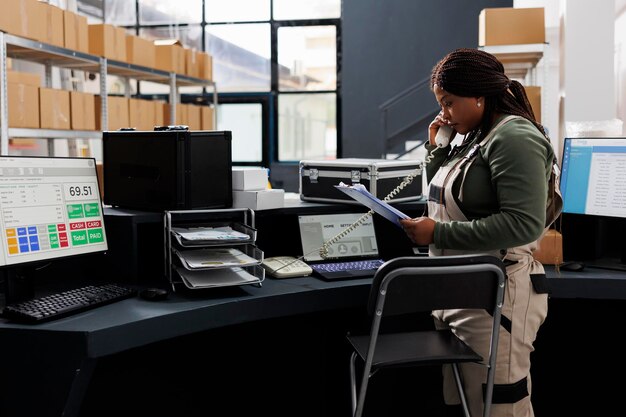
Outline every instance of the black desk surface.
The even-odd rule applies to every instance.
[[[352,280],[329,283],[310,277],[279,280],[266,278],[261,287],[250,285],[193,292],[172,293],[166,301],[153,302],[135,298],[129,299],[47,323],[29,325],[15,324],[0,318],[0,354],[4,359],[0,364],[0,371],[5,377],[0,383],[0,414],[11,415],[13,410],[21,410],[25,403],[19,397],[42,398],[41,405],[49,413],[37,415],[61,415],[56,411],[65,408],[65,415],[75,415],[93,367],[93,360],[155,343],[205,331],[269,319],[296,317],[308,313],[321,313],[344,309],[365,310],[371,279]],[[561,301],[577,299],[600,300],[626,300],[626,272],[613,271],[588,267],[582,272],[561,271],[558,275],[551,266],[546,268],[552,289],[552,298]],[[105,214],[131,219],[134,224],[162,221],[162,215],[153,213],[137,217],[134,213],[121,210],[106,210]],[[266,213],[260,213],[259,217],[292,213],[303,208],[297,203],[295,208],[280,209]],[[38,388],[33,388],[33,380],[40,383]],[[307,209],[315,209],[314,205],[305,204]],[[59,399],[60,404],[46,404]],[[24,391],[23,387],[29,387],[29,392]]]
[[[155,302],[134,298],[121,301],[76,315],[37,325],[14,324],[0,318],[0,334],[13,338],[27,337],[32,342],[33,337],[44,340],[56,333],[55,337],[76,336],[83,340],[86,356],[95,358],[178,336],[251,321],[345,308],[365,307],[371,279],[348,280],[330,283],[311,277],[278,280],[267,277],[261,287],[250,285],[232,288],[205,290],[197,295],[188,292],[171,294],[167,300]],[[553,298],[580,298],[614,300],[626,300],[626,273],[600,269],[588,268],[580,272],[561,272],[559,277],[552,267],[546,267],[550,279]]]

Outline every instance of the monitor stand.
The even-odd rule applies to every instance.
[[[32,275],[27,273],[28,269],[17,267],[9,267],[1,271],[4,279],[4,286],[5,302],[7,305],[24,301],[34,298],[34,285]]]

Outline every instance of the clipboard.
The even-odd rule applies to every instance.
[[[342,181],[339,185],[335,185],[336,188],[375,212],[389,220],[397,226],[401,228],[400,219],[411,219],[408,215],[393,207],[386,202],[379,199],[370,193],[363,184],[346,185]]]

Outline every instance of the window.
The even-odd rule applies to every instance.
[[[204,50],[213,56],[213,75],[219,94],[218,129],[233,130],[233,161],[237,163],[270,165],[275,162],[292,162],[314,158],[335,159],[338,153],[339,131],[337,127],[338,102],[340,98],[339,61],[341,0],[179,0],[173,1],[151,0],[109,0],[101,2],[100,10],[91,10],[89,14],[95,17],[104,16],[104,22],[122,26],[147,38],[177,38],[186,46]],[[132,84],[133,92],[167,96],[168,86],[145,82],[141,82],[137,88]],[[186,87],[179,90],[189,99],[194,100],[193,95],[204,101],[211,99],[211,94],[198,87]],[[83,8],[93,8],[93,2],[79,1]]]
[[[262,147],[263,139],[263,109],[261,103],[220,103],[218,107],[218,113],[217,130],[231,130],[233,138],[244,138],[247,140],[233,140],[232,147],[232,151],[233,161],[244,162],[257,162],[263,160],[263,151]]]

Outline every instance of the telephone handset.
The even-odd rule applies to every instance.
[[[452,137],[457,134],[452,128],[446,125],[442,125],[438,130],[435,138],[435,142],[438,148],[442,148],[448,146]]]
[[[439,128],[435,137],[435,143],[437,147],[429,152],[426,156],[424,160],[425,164],[429,164],[433,156],[433,154],[436,150],[441,149],[447,147],[450,143],[452,139],[457,134],[456,131],[449,126],[445,125],[439,126]]]

